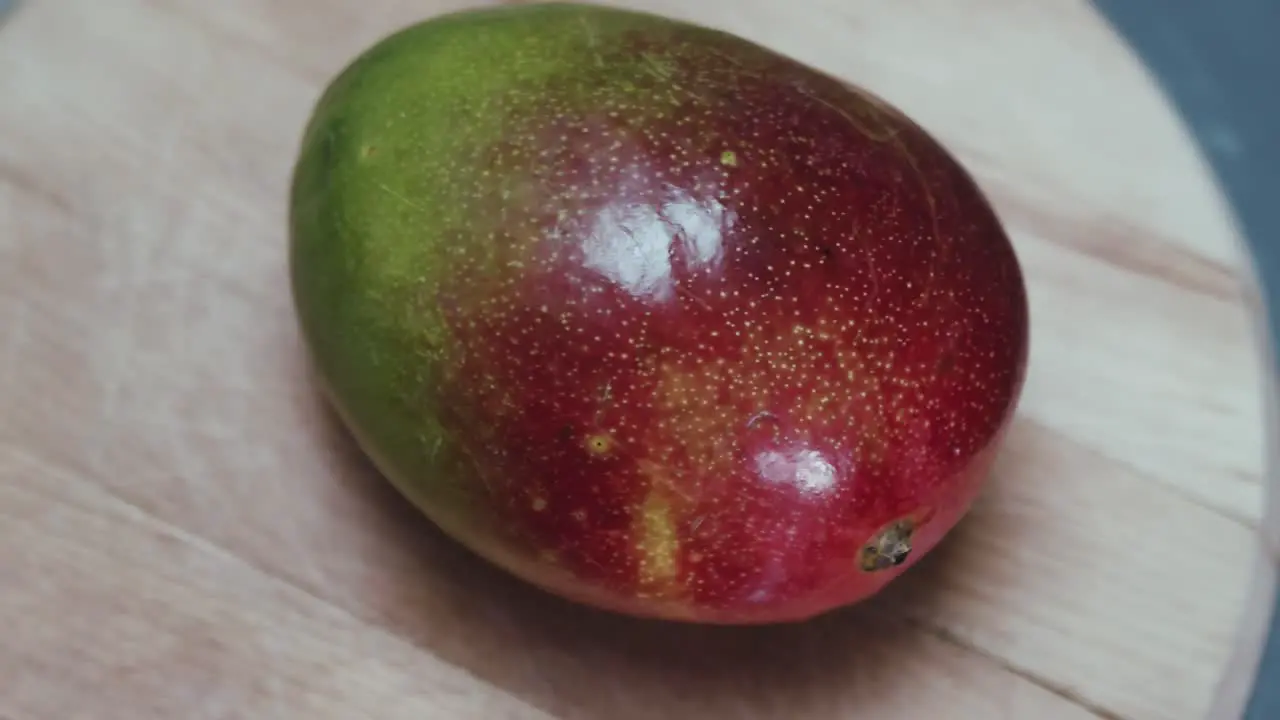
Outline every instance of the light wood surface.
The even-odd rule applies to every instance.
[[[1017,424],[987,494],[948,544],[872,603],[801,626],[739,630],[653,625],[564,604],[505,577],[441,537],[380,479],[323,407],[304,365],[285,280],[284,193],[300,129],[321,86],[357,52],[405,22],[475,3],[419,0],[31,0],[0,31],[0,624],[0,717],[10,720],[261,718],[704,718],[1042,720],[1203,718],[1220,689],[1254,580],[1263,460],[1259,365],[1238,243],[1222,202],[1186,133],[1136,61],[1089,6],[1076,0],[804,0],[636,1],[629,4],[734,30],[882,94],[940,136],[976,174],[1011,230],[1027,272],[1033,319],[1032,364]]]

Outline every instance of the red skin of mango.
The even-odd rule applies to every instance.
[[[924,556],[959,522],[979,492],[1015,409],[1024,378],[1028,344],[1028,303],[1017,257],[989,203],[958,161],[922,128],[880,99],[736,37],[644,15],[567,4],[480,12],[410,29],[351,66],[323,99],[302,146],[293,194],[292,278],[304,333],[331,398],[366,451],[393,482],[452,537],[520,577],[573,600],[628,614],[709,623],[763,623],[799,620],[870,597]],[[386,89],[395,61],[478,31],[493,47],[548,60],[535,72],[501,58],[465,100],[418,106]],[[458,139],[438,140],[439,114],[452,109],[462,118],[479,106],[501,131],[460,129]],[[397,251],[395,270],[374,270],[385,247]],[[393,124],[395,101],[416,109]]]

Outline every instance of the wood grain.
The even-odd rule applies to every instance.
[[[1262,497],[1263,433],[1259,365],[1236,236],[1216,190],[1184,131],[1134,59],[1085,2],[811,0],[629,3],[734,30],[882,94],[940,136],[975,173],[1011,230],[1027,271],[1033,316],[1032,366],[1019,419],[984,499],[938,554],[873,602],[801,626],[736,630],[647,624],[572,607],[508,579],[440,536],[379,479],[320,402],[303,360],[285,284],[284,192],[299,131],[321,86],[355,53],[402,23],[476,3],[462,1],[232,0],[63,0],[27,4],[0,33],[0,494],[0,619],[13,628],[0,646],[0,716],[9,719],[378,717],[640,719],[673,717],[1170,719],[1203,717],[1219,691],[1254,577]]]

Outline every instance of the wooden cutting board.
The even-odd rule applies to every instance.
[[[1015,239],[1028,276],[1033,322],[1032,363],[1018,422],[986,495],[947,545],[870,604],[798,626],[739,630],[656,625],[591,612],[548,597],[500,574],[441,537],[380,479],[320,403],[303,361],[285,280],[284,195],[298,133],[322,85],[362,48],[407,22],[470,4],[463,0],[31,0],[0,31],[0,622],[0,716],[9,720],[195,718],[604,718],[969,719],[1202,718],[1216,699],[1229,662],[1254,580],[1264,438],[1250,276],[1223,202],[1183,128],[1132,55],[1086,3],[1075,0],[791,0],[633,1],[633,5],[728,28],[873,90],[903,108],[956,151],[989,193]]]

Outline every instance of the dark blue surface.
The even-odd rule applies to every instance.
[[[1280,205],[1280,143],[1280,43],[1280,0],[1095,0],[1097,5],[1144,59],[1197,137],[1230,201],[1255,258],[1269,315],[1268,324],[1273,342],[1280,336]],[[1260,668],[1245,720],[1280,720],[1280,602],[1278,598]]]

